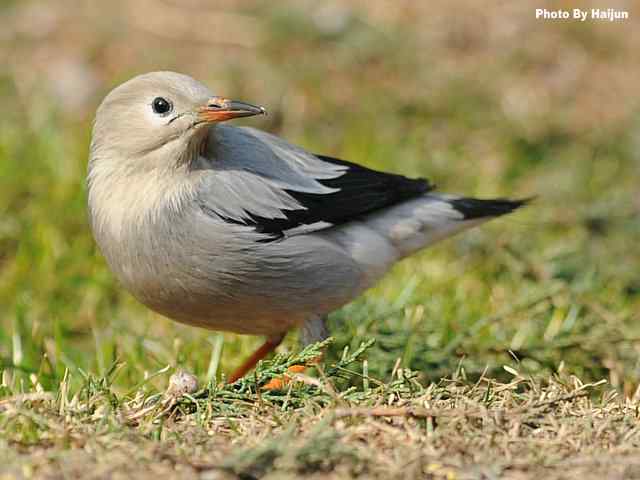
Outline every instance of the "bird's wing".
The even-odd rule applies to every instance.
[[[426,179],[410,179],[403,176],[375,171],[356,164],[324,156],[314,155],[275,136],[255,129],[220,125],[212,129],[207,156],[207,170],[199,189],[200,206],[205,212],[229,222],[251,226],[272,238],[317,230],[353,220],[361,216],[423,194],[434,188]]]

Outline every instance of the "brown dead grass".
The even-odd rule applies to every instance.
[[[208,387],[192,395],[148,398],[141,391],[125,402],[104,386],[90,393],[86,388],[67,400],[44,393],[4,398],[0,408],[5,433],[0,456],[5,477],[74,478],[207,478],[211,479],[298,478],[303,475],[312,478],[430,478],[434,479],[493,478],[630,478],[640,473],[638,411],[640,398],[625,399],[602,383],[588,384],[562,373],[543,381],[524,377],[510,367],[504,367],[513,377],[507,384],[483,377],[473,383],[465,380],[463,368],[452,378],[422,387],[413,373],[399,368],[387,384],[368,379],[374,386],[340,391],[335,382],[339,379],[322,375],[317,379],[301,376],[284,392],[266,392],[254,389],[249,381],[233,386]]]

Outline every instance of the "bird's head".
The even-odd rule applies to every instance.
[[[260,107],[214,95],[206,86],[188,76],[171,72],[154,72],[138,76],[120,85],[108,94],[98,109],[95,120],[92,141],[92,162],[106,158],[112,161],[130,163],[133,168],[151,168],[159,162],[180,162],[182,156],[187,155],[200,144],[199,140],[205,137],[207,129],[202,127],[235,118],[264,114],[265,110]]]
[[[155,72],[138,76],[117,87],[106,96],[97,111],[93,131],[88,171],[88,197],[91,222],[98,238],[107,231],[111,237],[119,239],[125,231],[138,225],[145,219],[159,215],[163,205],[177,211],[193,191],[186,166],[192,165],[204,146],[210,125],[234,118],[263,114],[264,108],[215,96],[206,86],[185,75],[169,72]]]

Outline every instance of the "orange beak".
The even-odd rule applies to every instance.
[[[201,107],[198,111],[199,120],[206,122],[220,122],[236,118],[253,116],[255,115],[266,114],[265,108],[238,101],[231,100],[217,96],[210,98],[205,106]]]

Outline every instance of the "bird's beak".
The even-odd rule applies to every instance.
[[[266,114],[266,110],[262,107],[238,101],[232,100],[217,96],[208,99],[207,104],[199,108],[198,113],[199,120],[206,122],[221,122],[235,118]]]

